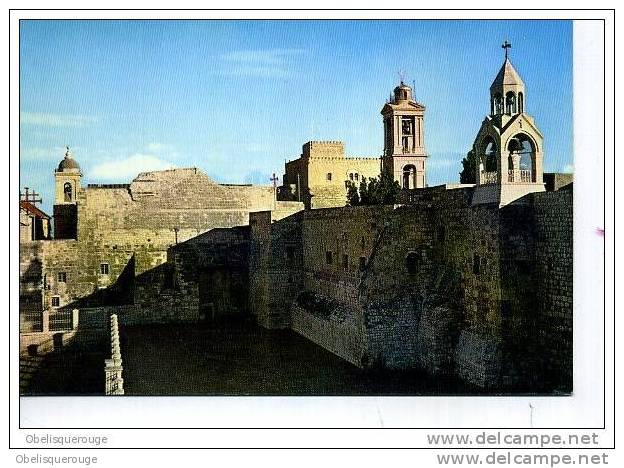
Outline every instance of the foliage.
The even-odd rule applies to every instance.
[[[471,184],[476,183],[476,159],[475,155],[474,150],[468,152],[466,157],[462,159],[463,170],[460,173],[460,183]]]
[[[356,206],[360,204],[360,195],[359,195],[357,186],[352,182],[351,181],[347,181],[347,201],[349,206]]]
[[[394,179],[389,171],[384,171],[376,178],[369,178],[371,179],[362,178],[359,189],[359,205],[369,205],[392,204],[396,203],[397,197],[401,190],[399,183]]]

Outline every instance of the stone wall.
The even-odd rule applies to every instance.
[[[52,300],[62,308],[105,306],[136,303],[138,315],[145,316],[151,311],[161,316],[155,309],[160,306],[169,308],[172,320],[178,312],[181,321],[197,320],[198,316],[198,291],[175,290],[161,287],[169,271],[166,265],[168,250],[215,229],[247,225],[250,212],[260,210],[275,210],[277,219],[300,209],[301,204],[294,202],[276,202],[273,188],[266,186],[236,185],[217,184],[196,168],[140,173],[130,185],[91,185],[78,191],[76,205],[55,205],[61,225],[73,217],[76,225],[73,233],[66,225],[59,232],[64,240],[54,240],[41,245],[41,275],[46,281],[42,302],[44,308],[52,307]],[[230,279],[227,275],[222,280],[229,284]]]
[[[301,272],[303,265],[301,229],[301,213],[294,214],[275,222],[274,213],[266,211],[251,214],[250,223],[249,278],[249,309],[260,325],[266,328],[287,328],[291,326],[291,317],[290,310],[291,304],[302,288],[303,280]]]
[[[346,181],[352,181],[358,185],[362,177],[371,178],[377,177],[380,172],[380,158],[371,157],[346,157],[343,143],[339,141],[312,141],[303,145],[301,156],[297,159],[286,163],[282,186],[280,190],[280,199],[287,200],[301,200],[307,209],[316,208],[340,207],[346,205]]]
[[[540,378],[546,388],[553,388],[564,393],[571,393],[573,384],[573,231],[573,195],[572,184],[554,193],[537,193],[534,198],[535,228],[535,247],[538,278],[535,295],[540,298],[538,305],[538,319],[536,324],[538,348],[541,366]]]
[[[573,173],[544,173],[543,178],[546,190],[547,191],[557,191],[573,183],[574,175]]]
[[[571,375],[571,284],[572,220],[571,191],[530,194],[517,203],[500,208],[495,204],[472,204],[473,186],[440,187],[403,193],[404,206],[350,207],[306,211],[289,221],[293,243],[297,235],[296,224],[300,225],[302,263],[300,291],[290,291],[279,309],[289,302],[293,330],[358,366],[405,369],[421,368],[432,374],[453,375],[480,387],[526,391],[549,391],[566,386],[544,378],[551,370],[560,382]],[[267,215],[252,230],[252,242],[257,236],[259,245],[253,265],[261,265],[258,271],[270,271],[285,246],[277,241],[281,222],[272,223]],[[259,288],[255,314],[259,317],[270,312],[265,288]]]
[[[367,364],[361,360],[365,357],[366,344],[365,335],[362,329],[362,313],[360,309],[346,307],[337,304],[329,310],[323,311],[313,307],[303,307],[298,303],[294,303],[291,310],[292,316],[292,330],[310,339],[319,345],[360,368]]]

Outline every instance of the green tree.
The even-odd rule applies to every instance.
[[[347,181],[347,199],[348,205],[352,206],[356,206],[360,204],[360,196],[358,192],[358,189],[355,184],[351,181]]]
[[[401,189],[399,183],[394,178],[390,171],[385,170],[380,174],[377,186],[377,204],[395,204]]]
[[[399,183],[395,181],[389,171],[384,171],[376,178],[367,179],[363,178],[360,184],[359,195],[359,204],[364,205],[395,204],[401,189]]]
[[[472,184],[476,183],[476,159],[475,155],[474,150],[468,152],[466,157],[462,159],[463,170],[460,173],[460,183]]]
[[[360,183],[359,191],[360,203],[362,205],[366,205],[370,204],[370,200],[367,179],[363,176]]]

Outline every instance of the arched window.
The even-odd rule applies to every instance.
[[[403,183],[402,185],[404,189],[412,189],[416,188],[416,170],[415,166],[410,164],[403,167]]]
[[[497,92],[494,96],[494,114],[502,114],[503,112],[503,99],[501,94]]]
[[[65,202],[69,202],[73,201],[73,191],[72,186],[70,182],[66,182],[64,185],[64,200]]]
[[[507,147],[509,152],[510,168],[510,172],[515,170],[519,179],[517,180],[510,175],[510,180],[517,182],[535,182],[536,173],[535,160],[536,149],[532,140],[526,134],[517,134],[509,140]]]
[[[524,111],[524,97],[522,92],[519,92],[518,95],[518,113],[523,113]]]
[[[507,114],[511,114],[516,113],[516,97],[514,93],[510,91],[506,93],[506,112]]]
[[[405,260],[406,268],[408,273],[410,274],[414,274],[417,272],[418,266],[418,260],[419,258],[417,253],[415,252],[409,252],[406,257]]]
[[[484,171],[489,172],[497,172],[497,148],[495,143],[492,137],[489,136],[484,139],[482,148],[483,148],[482,160],[484,165]]]

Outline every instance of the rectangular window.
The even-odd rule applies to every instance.
[[[348,270],[349,264],[349,258],[347,254],[343,254],[342,261],[342,265],[344,270]]]
[[[332,252],[330,251],[326,251],[326,264],[331,265],[333,263]]]
[[[332,173],[327,173],[326,177],[327,181],[331,181],[332,179]]]
[[[481,268],[481,261],[480,256],[475,254],[473,260],[473,273],[476,274],[480,274]]]
[[[59,307],[60,305],[60,296],[52,296],[51,301],[52,308],[53,307]]]
[[[101,263],[100,266],[100,274],[104,275],[108,275],[109,273],[109,264],[107,263]]]
[[[67,281],[67,273],[65,272],[59,272],[58,275],[58,282],[62,283],[66,283]]]
[[[366,257],[363,256],[359,258],[359,270],[362,271],[366,268]]]
[[[294,247],[292,246],[287,246],[286,249],[286,256],[287,260],[292,261],[294,258]]]

